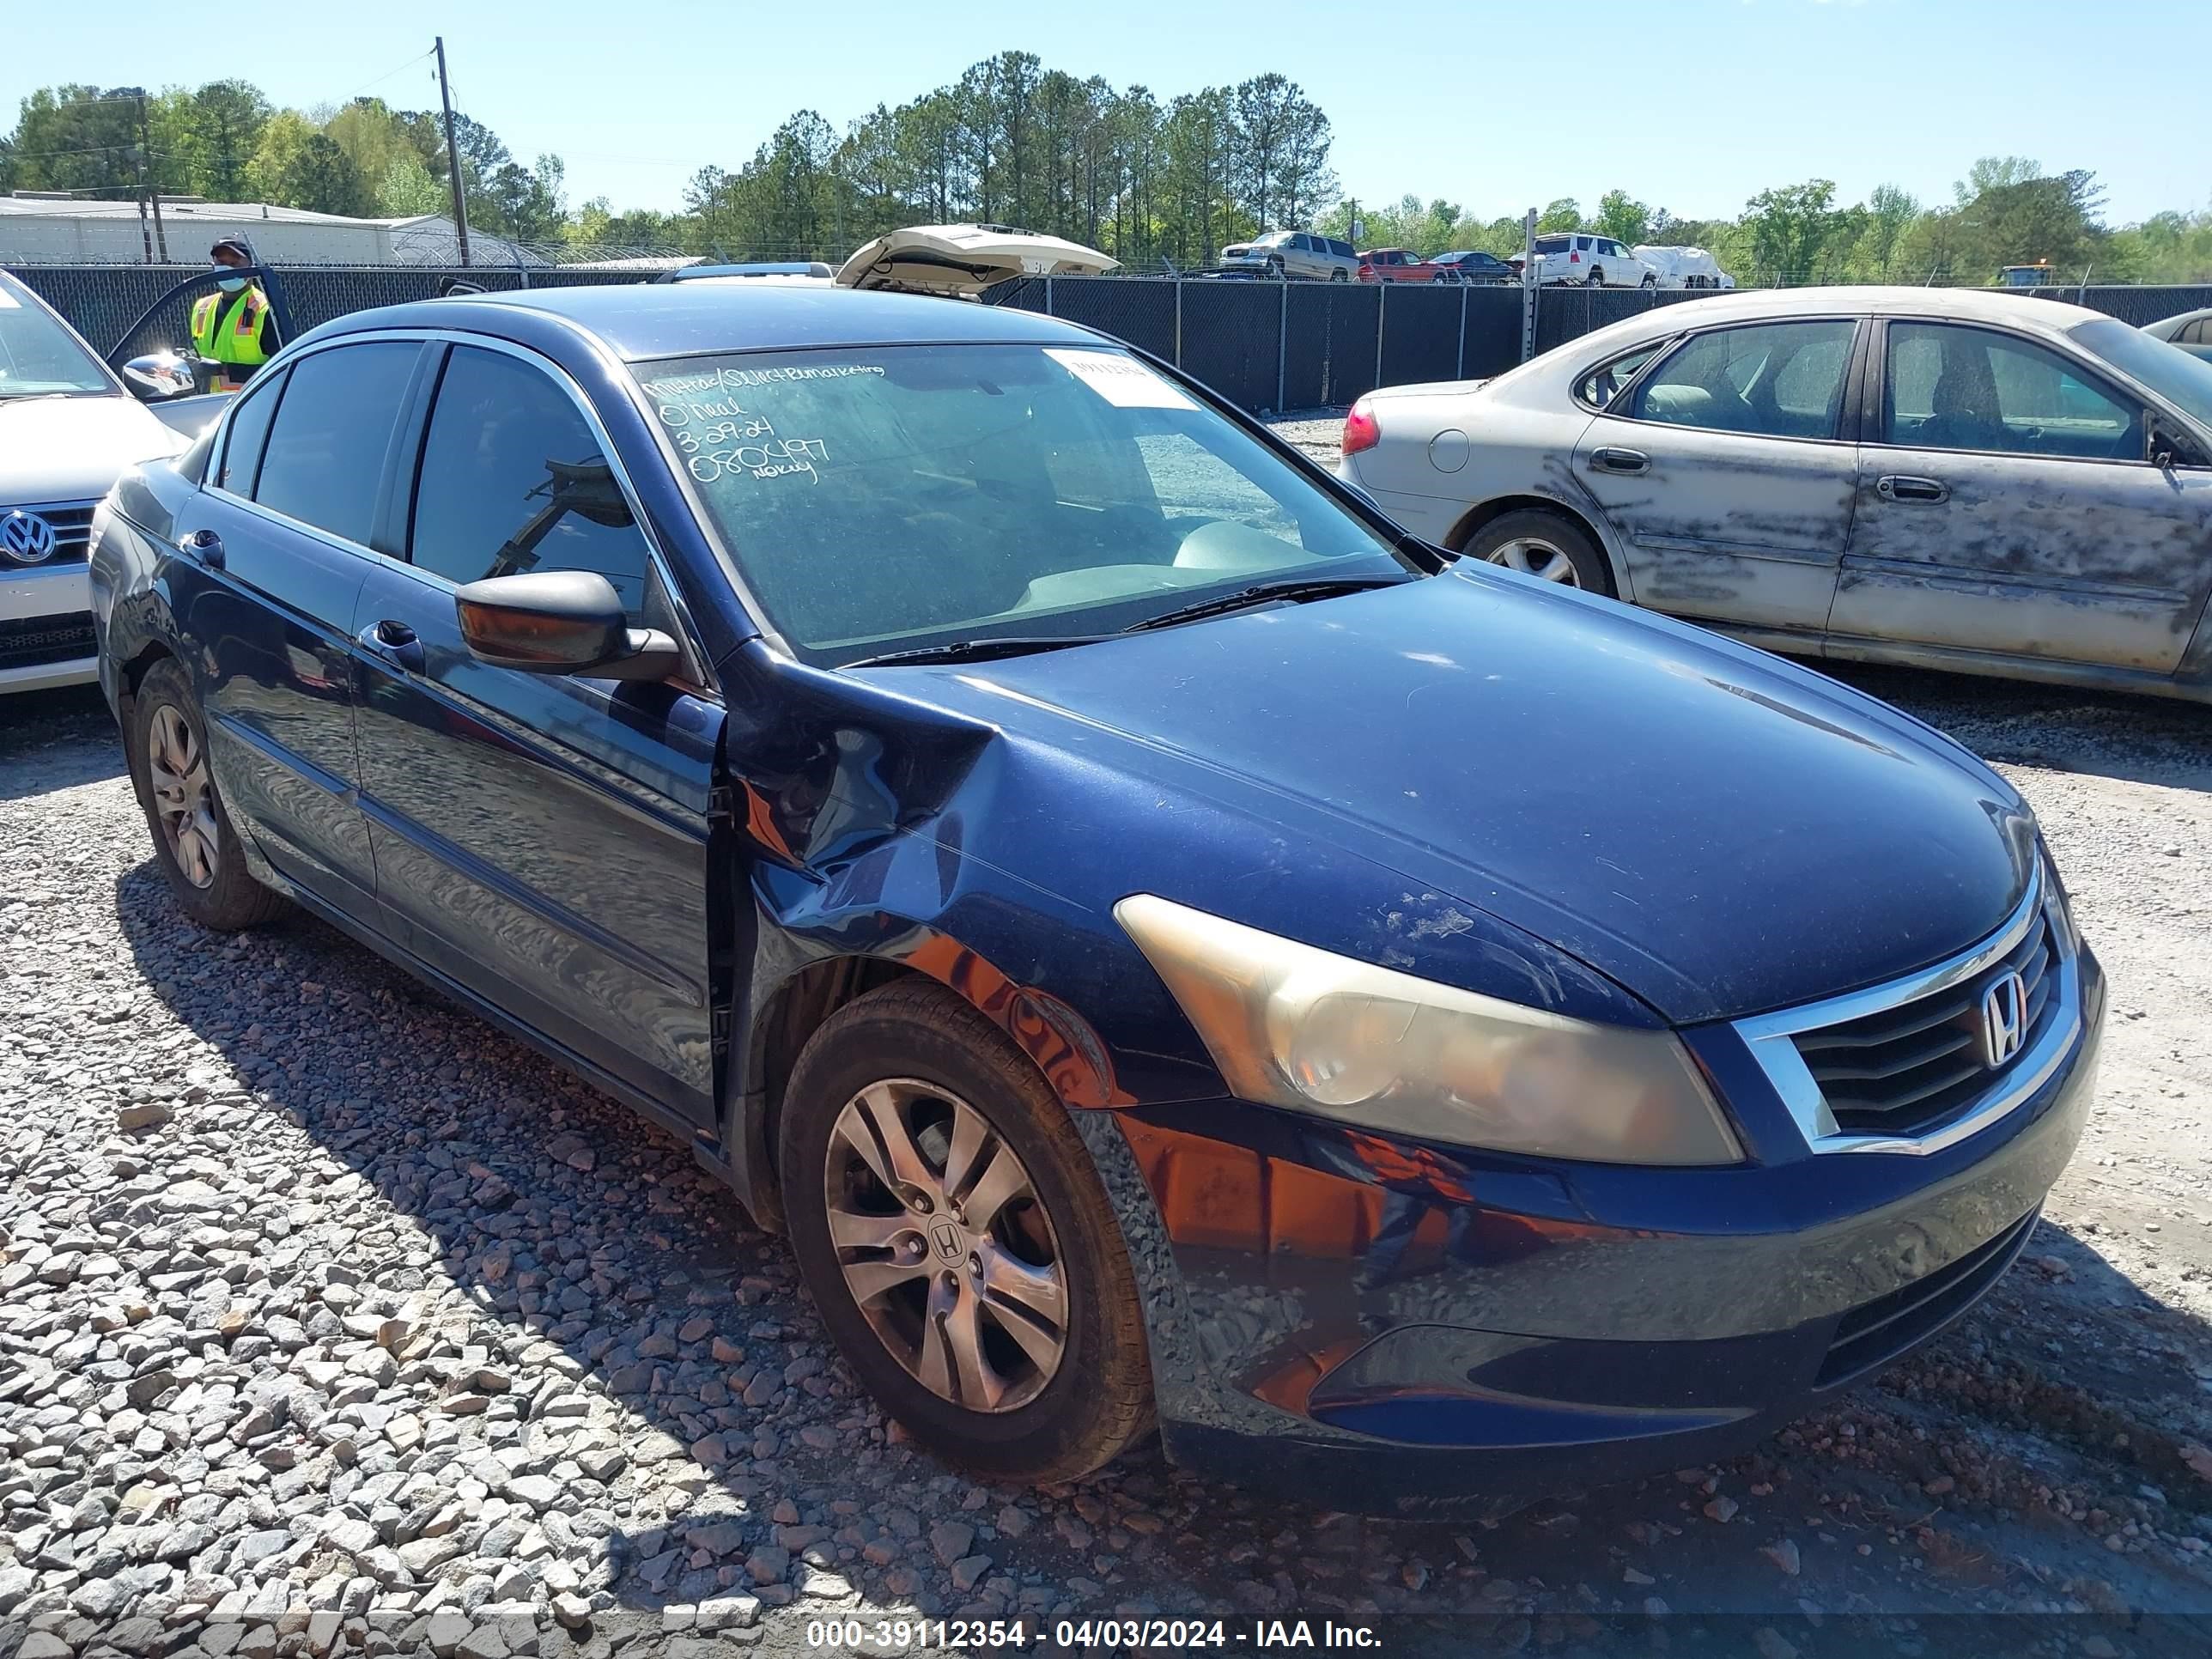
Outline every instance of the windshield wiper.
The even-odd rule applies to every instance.
[[[1267,603],[1279,602],[1298,603],[1397,585],[1419,577],[1407,575],[1288,580],[1260,584],[1168,611],[1131,625],[1125,632],[1142,631],[1171,626]]]
[[[849,669],[908,663],[975,661],[1021,655],[1079,645],[1100,642],[1114,635],[1086,635],[986,637],[903,649],[854,660],[839,665]]]

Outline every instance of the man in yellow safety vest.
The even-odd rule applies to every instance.
[[[275,337],[268,297],[252,278],[242,275],[219,278],[217,293],[204,295],[193,303],[189,320],[195,353],[220,365],[217,389],[229,391],[240,387],[281,343]],[[216,266],[235,270],[250,267],[255,263],[250,250],[240,241],[227,239],[214,245],[210,255]]]

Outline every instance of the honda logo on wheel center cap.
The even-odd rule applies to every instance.
[[[56,532],[48,520],[18,508],[0,518],[0,551],[17,563],[28,564],[40,563],[51,557],[57,547]]]
[[[2018,1054],[2025,1041],[2026,987],[2021,973],[2010,970],[1991,982],[1982,996],[1981,1042],[1984,1063],[1992,1069],[2004,1065]]]
[[[930,1238],[939,1255],[946,1261],[957,1261],[964,1253],[964,1241],[961,1230],[950,1220],[939,1220],[930,1228]]]

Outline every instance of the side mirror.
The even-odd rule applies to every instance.
[[[194,395],[207,389],[201,383],[201,374],[198,362],[167,349],[136,357],[123,366],[122,377],[127,388],[143,402],[157,403]]]
[[[605,576],[592,571],[544,571],[486,578],[458,588],[454,599],[460,634],[472,656],[491,665],[545,674],[582,674],[613,679],[659,681],[682,667],[682,653],[675,641],[659,630],[631,629],[617,592]]]

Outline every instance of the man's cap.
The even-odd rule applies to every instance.
[[[254,261],[254,256],[250,247],[240,240],[227,238],[216,241],[209,252],[211,258],[228,252],[234,253],[250,262]]]

